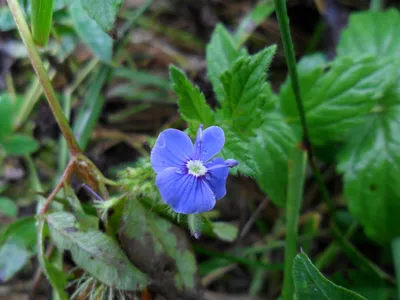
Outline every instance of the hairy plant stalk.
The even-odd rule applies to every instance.
[[[284,262],[285,266],[284,271],[284,279],[282,293],[282,300],[289,300],[293,299],[294,291],[294,285],[292,271],[293,261],[296,255],[297,251],[298,225],[298,221],[302,202],[307,158],[305,151],[300,148],[296,148],[293,153],[289,162],[288,187],[287,191],[286,214],[286,238],[285,257]]]
[[[321,174],[315,162],[312,145],[310,139],[306,117],[302,98],[296,64],[296,61],[293,44],[290,31],[289,20],[287,13],[286,2],[285,0],[274,0],[276,13],[280,27],[281,34],[285,55],[291,81],[292,88],[294,92],[297,107],[303,132],[303,142],[307,150],[309,164],[320,187],[321,192],[331,214],[334,215],[334,206],[332,201],[329,196],[328,190],[322,179]]]
[[[23,13],[17,0],[7,0],[12,14],[22,39],[28,51],[29,58],[43,88],[45,94],[54,116],[67,142],[68,147],[72,155],[74,156],[82,152],[75,138],[61,107],[44,66],[37,51],[28,26],[24,17]]]

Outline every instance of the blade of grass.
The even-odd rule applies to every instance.
[[[296,147],[293,152],[289,161],[288,187],[287,190],[286,215],[286,232],[285,262],[284,277],[282,295],[282,299],[287,300],[293,299],[294,291],[294,284],[292,274],[292,269],[294,257],[296,256],[297,250],[298,226],[298,221],[302,202],[305,177],[306,164],[307,160],[305,151],[299,147]]]

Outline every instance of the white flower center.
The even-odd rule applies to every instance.
[[[207,171],[207,169],[200,160],[189,160],[186,165],[188,169],[188,173],[192,175],[197,177],[205,175]]]

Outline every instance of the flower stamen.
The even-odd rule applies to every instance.
[[[189,160],[186,165],[188,169],[188,173],[192,175],[197,177],[205,175],[207,172],[207,168],[203,165],[202,161],[198,160]]]

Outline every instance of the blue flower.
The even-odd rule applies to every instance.
[[[226,182],[229,172],[229,168],[237,165],[236,161],[232,159],[225,160],[222,158],[212,158],[220,152],[224,145],[225,141],[224,131],[219,127],[212,126],[203,131],[201,124],[200,126],[194,146],[188,134],[175,129],[168,129],[162,132],[158,137],[151,153],[151,163],[154,170],[157,174],[156,181],[156,185],[164,201],[176,212],[186,214],[199,213],[211,210],[215,205],[216,201],[222,198],[226,193]]]

